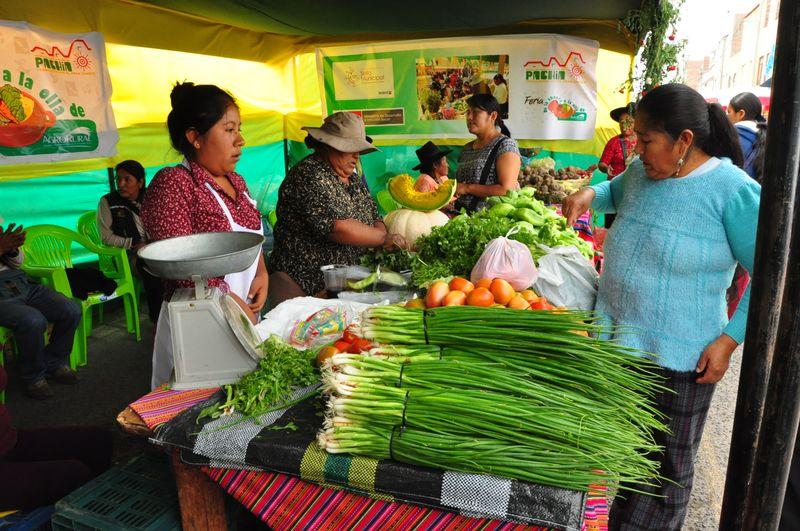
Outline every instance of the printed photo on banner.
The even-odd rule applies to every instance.
[[[421,57],[416,60],[417,94],[419,120],[464,120],[468,109],[466,101],[472,94],[492,93],[501,105],[501,118],[508,119],[508,87],[509,55],[501,55],[430,57]]]
[[[112,156],[116,152],[117,132],[110,104],[111,86],[106,65],[104,40],[99,33],[73,34],[69,35],[51,32],[25,23],[0,21],[0,40],[15,44],[5,49],[0,59],[0,164],[12,164],[69,160],[81,158]]]

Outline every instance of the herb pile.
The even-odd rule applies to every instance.
[[[255,370],[245,375],[236,383],[223,386],[226,397],[223,403],[214,405],[204,411],[199,418],[207,416],[215,418],[237,412],[247,418],[254,419],[270,411],[290,405],[289,398],[295,388],[307,386],[317,381],[319,376],[312,363],[316,356],[316,350],[300,351],[287,344],[278,336],[272,335],[258,347],[264,353]]]
[[[590,245],[579,237],[571,227],[567,227],[566,219],[534,197],[535,189],[530,186],[519,190],[509,191],[505,196],[489,198],[489,208],[471,215],[464,213],[450,220],[446,225],[434,228],[430,234],[421,237],[415,242],[418,249],[416,255],[403,251],[379,251],[368,254],[362,263],[373,267],[378,264],[396,271],[412,269],[412,283],[416,286],[423,287],[438,279],[454,276],[468,276],[490,240],[506,235],[515,226],[517,231],[508,237],[528,245],[535,260],[545,254],[539,245],[543,244],[549,247],[572,245],[578,248],[587,258],[591,258],[593,251]]]

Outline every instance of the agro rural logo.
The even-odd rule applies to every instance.
[[[556,97],[549,97],[546,101],[544,111],[545,113],[549,112],[556,117],[558,121],[587,121],[587,114],[583,108],[579,107],[570,100]]]
[[[382,68],[370,68],[360,69],[348,68],[345,74],[345,78],[348,85],[355,87],[362,84],[379,83],[383,83],[386,77]]]
[[[76,39],[71,42],[65,54],[58,46],[45,47],[41,46],[34,46],[29,52],[35,53],[35,65],[37,69],[55,72],[91,72],[92,62],[89,57],[91,49],[84,39]]]
[[[571,50],[567,57],[562,61],[557,56],[552,56],[546,61],[537,60],[529,61],[524,64],[526,81],[532,82],[549,81],[582,82],[583,78],[585,61],[580,53]]]

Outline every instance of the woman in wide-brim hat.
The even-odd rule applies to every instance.
[[[637,140],[634,130],[634,119],[635,105],[631,103],[626,106],[613,109],[610,113],[611,118],[620,124],[620,134],[610,139],[607,143],[596,167],[599,171],[607,174],[609,180],[624,172],[634,159]],[[615,214],[605,214],[605,227],[610,228],[615,218]]]
[[[415,151],[420,163],[413,167],[412,170],[418,170],[420,174],[415,183],[415,190],[422,192],[429,192],[437,189],[448,177],[449,169],[446,157],[452,150],[439,148],[435,143],[429,141],[420,148]]]
[[[363,120],[355,114],[348,112],[336,112],[325,119],[321,127],[303,127],[308,133],[304,143],[314,151],[292,168],[280,187],[277,208],[277,220],[274,231],[274,247],[269,260],[270,282],[269,301],[271,308],[287,299],[308,295],[324,295],[324,281],[321,266],[332,264],[357,265],[366,248],[405,246],[404,238],[389,233],[378,214],[376,203],[356,170],[360,155],[377,150],[366,135]]]

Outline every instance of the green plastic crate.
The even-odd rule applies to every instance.
[[[177,495],[167,456],[146,453],[135,458],[128,463],[111,469],[56,503],[51,523],[53,531],[68,530],[181,530]]]

